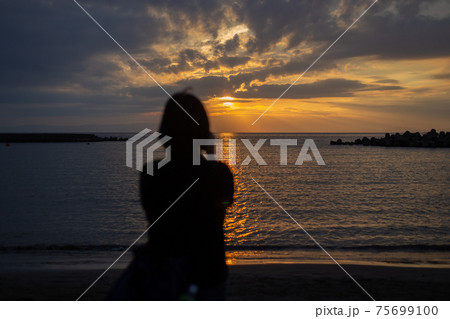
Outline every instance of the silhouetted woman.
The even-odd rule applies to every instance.
[[[146,166],[141,176],[140,189],[142,202],[149,224],[153,223],[167,210],[148,232],[148,244],[138,250],[132,264],[113,293],[112,299],[181,300],[185,299],[206,300],[225,300],[225,282],[227,275],[223,226],[226,210],[233,200],[234,186],[232,173],[225,164],[215,161],[207,161],[202,155],[200,165],[193,165],[193,139],[205,139],[212,138],[209,128],[209,121],[203,105],[194,95],[179,92],[172,97],[197,121],[198,125],[171,99],[166,104],[159,132],[172,138],[164,147],[171,146],[171,161],[159,169],[156,161],[146,165],[154,165],[154,176],[146,174]],[[174,204],[175,200],[198,178],[197,182]],[[123,290],[117,295],[117,289]]]

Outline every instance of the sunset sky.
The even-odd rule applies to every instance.
[[[142,1],[83,0],[79,2],[171,94],[189,86],[206,104],[214,132],[380,132],[440,130],[450,130],[450,1],[394,1],[380,0],[274,106],[255,125],[251,124],[373,1],[369,0],[281,1]],[[0,3],[1,64],[0,81],[0,131],[136,131],[146,127],[156,130],[167,95],[72,1],[37,0],[33,1],[9,0]]]

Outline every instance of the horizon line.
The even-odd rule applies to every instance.
[[[214,131],[210,133],[217,134],[381,134],[390,133],[393,131],[366,131],[344,132],[323,132],[303,132],[299,131],[279,132],[274,131],[268,132],[266,131],[256,132],[234,131],[236,132],[228,131]],[[11,132],[0,131],[0,134],[135,134],[139,131],[65,131],[50,131],[32,132],[28,131],[16,132]],[[431,129],[423,131],[424,130],[404,130],[396,131],[396,133],[403,133],[407,131],[412,133],[417,132],[427,132],[431,131]],[[436,129],[437,132],[442,131],[448,132],[445,130]]]

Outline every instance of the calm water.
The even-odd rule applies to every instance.
[[[232,167],[235,177],[236,191],[235,202],[228,215],[225,226],[229,250],[228,257],[230,263],[281,262],[330,262],[328,258],[300,228],[253,182],[252,177],[257,181],[326,249],[338,260],[343,262],[370,263],[378,262],[391,263],[450,265],[450,149],[389,148],[356,146],[330,146],[329,141],[333,139],[353,140],[358,137],[377,134],[342,135],[330,134],[222,134],[222,137],[237,139],[237,165]],[[0,147],[1,190],[0,195],[0,268],[30,267],[102,267],[115,260],[123,249],[135,240],[147,226],[138,196],[138,172],[125,166],[125,142],[101,142],[88,145],[83,143],[52,144],[14,144],[9,147]],[[279,148],[266,142],[259,152],[267,162],[267,166],[258,166],[253,159],[249,166],[239,165],[248,154],[240,138],[248,138],[254,143],[260,138],[298,138],[299,146],[289,146],[287,166],[279,166]],[[314,161],[298,166],[294,164],[305,138],[313,138],[326,164],[321,166]],[[128,262],[129,256],[122,261],[122,266]]]

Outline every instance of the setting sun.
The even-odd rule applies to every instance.
[[[226,96],[222,97],[219,97],[218,100],[221,100],[230,101],[234,100],[234,97]]]

